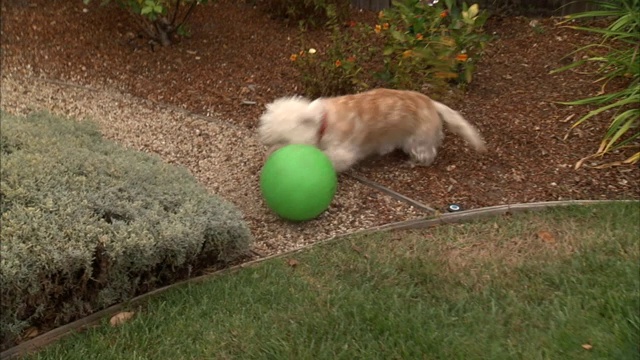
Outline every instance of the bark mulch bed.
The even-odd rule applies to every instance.
[[[530,18],[493,16],[487,24],[487,31],[495,36],[478,68],[474,82],[463,96],[444,100],[478,126],[488,142],[490,152],[484,156],[475,155],[460,138],[448,135],[436,162],[431,167],[410,169],[399,165],[404,159],[402,154],[394,154],[366,162],[357,168],[357,172],[396,191],[437,208],[452,202],[462,203],[467,208],[543,200],[640,198],[640,179],[637,166],[590,169],[591,161],[576,171],[572,165],[595,150],[608,123],[605,116],[575,130],[564,140],[572,120],[584,115],[589,108],[562,106],[553,102],[595,95],[600,89],[593,76],[572,70],[551,76],[548,72],[571,61],[564,57],[578,46],[595,40],[593,36],[558,26],[558,18],[540,18],[534,28]],[[265,104],[277,97],[302,92],[288,55],[299,50],[297,27],[285,25],[249,2],[221,0],[197,9],[192,19],[192,36],[169,47],[151,46],[137,35],[128,14],[113,6],[99,8],[97,0],[85,7],[81,1],[11,0],[2,4],[3,72],[35,75],[83,84],[109,86],[137,96],[175,105],[202,114],[213,114],[227,121],[253,129]],[[370,19],[373,14],[354,12],[356,20]],[[320,43],[327,41],[321,31],[310,34]],[[608,157],[605,161],[621,160],[621,155]],[[246,100],[255,101],[257,105],[245,105]]]

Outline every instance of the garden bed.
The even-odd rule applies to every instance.
[[[495,13],[487,23],[486,32],[494,36],[467,92],[442,100],[460,111],[473,123],[477,124],[488,143],[489,153],[484,156],[473,154],[460,138],[449,134],[435,163],[429,168],[408,169],[397,165],[405,159],[400,153],[367,162],[357,169],[362,174],[433,207],[440,208],[451,202],[461,202],[468,208],[520,202],[575,199],[607,199],[640,198],[640,179],[637,168],[626,167],[595,170],[586,166],[576,171],[573,167],[577,161],[595,151],[608,122],[606,118],[600,118],[575,130],[565,139],[571,123],[587,112],[589,108],[558,105],[555,101],[572,100],[596,94],[600,89],[594,77],[578,70],[549,75],[550,71],[569,63],[573,59],[564,57],[578,46],[597,41],[592,35],[560,27],[558,18],[503,17]],[[288,27],[249,2],[221,0],[197,9],[192,20],[192,36],[169,47],[153,47],[135,35],[129,16],[114,6],[100,8],[95,1],[88,8],[79,1],[14,0],[3,3],[3,74],[39,76],[88,85],[115,88],[140,97],[174,105],[203,115],[214,115],[223,120],[253,130],[265,104],[277,97],[302,92],[290,55],[300,50],[297,26]],[[306,34],[311,45],[321,48],[329,39],[318,30]],[[374,21],[376,13],[353,11],[355,21]],[[183,159],[190,168],[196,167],[201,158]],[[605,161],[623,160],[624,156],[614,154]],[[150,137],[154,134],[135,134]]]

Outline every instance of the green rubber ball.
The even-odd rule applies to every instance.
[[[328,208],[335,194],[337,186],[337,174],[329,158],[318,148],[308,145],[293,144],[282,147],[271,154],[267,159],[262,169],[260,177],[260,185],[262,194],[269,208],[281,217],[293,221],[303,221],[315,218]]]

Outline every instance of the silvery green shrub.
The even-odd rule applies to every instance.
[[[253,239],[238,210],[228,202],[207,192],[185,169],[162,162],[159,157],[124,148],[103,139],[96,126],[90,122],[68,120],[41,113],[22,118],[2,113],[0,147],[2,161],[0,187],[1,236],[0,279],[0,330],[3,338],[2,347],[8,346],[26,327],[36,325],[58,326],[155,288],[189,276],[192,269],[223,266],[246,254]]]

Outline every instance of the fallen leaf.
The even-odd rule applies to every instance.
[[[560,122],[565,123],[571,120],[576,114],[574,114],[576,113],[572,114],[568,116],[562,120],[560,120]]]
[[[352,249],[356,252],[358,253],[362,253],[362,248],[359,247],[355,245],[352,245]]]
[[[574,170],[576,170],[580,168],[586,160],[587,160],[592,156],[589,156],[585,157],[576,162],[574,166]]]
[[[555,237],[551,232],[542,230],[544,231],[539,231],[537,234],[538,238],[540,238],[543,242],[551,244],[555,243]]]
[[[295,267],[299,264],[297,260],[293,259],[289,259],[287,262],[287,264],[291,267]]]
[[[110,321],[110,325],[115,327],[120,325],[123,324],[129,320],[134,316],[135,312],[121,312],[111,317]]]
[[[594,347],[592,345],[588,344],[582,344],[582,348],[586,350],[590,350]]]

